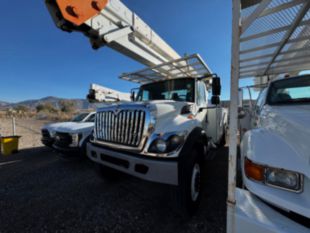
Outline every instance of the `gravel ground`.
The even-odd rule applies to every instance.
[[[227,168],[227,148],[223,148],[214,160],[206,162],[207,174],[205,181],[206,186],[200,208],[196,216],[189,220],[182,219],[171,210],[166,186],[152,183],[125,176],[116,182],[112,183],[98,177],[94,171],[93,166],[88,160],[80,160],[66,161],[61,159],[50,149],[44,147],[24,150],[17,154],[7,157],[0,156],[0,232],[105,232],[131,232],[140,233],[156,232],[160,233],[173,232],[213,232],[218,233],[225,232],[226,216],[226,207],[225,202],[226,198]]]

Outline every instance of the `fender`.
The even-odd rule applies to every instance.
[[[306,160],[304,156],[298,153],[294,148],[294,142],[289,141],[285,140],[282,136],[275,131],[268,129],[262,128],[258,129],[254,129],[249,131],[245,134],[241,143],[241,161],[243,165],[244,156],[253,161],[263,165],[265,164],[272,167],[280,168],[293,171],[297,171],[309,177],[310,177],[309,161]]]
[[[190,154],[195,145],[208,146],[208,138],[206,134],[205,130],[199,127],[195,127],[188,136],[184,145],[181,151],[179,156],[179,160],[183,160],[186,156]],[[203,155],[203,151],[201,151],[201,149],[203,147],[198,148],[200,147],[196,148],[198,149],[200,154]]]
[[[310,216],[310,211],[308,197],[307,198],[310,188],[310,174],[309,163],[305,161],[305,157],[299,154],[294,148],[293,142],[286,141],[282,136],[275,131],[263,128],[248,131],[244,136],[241,146],[241,164],[244,184],[250,192],[258,196],[262,199],[276,206],[282,206],[286,209],[302,215],[308,217]],[[304,175],[304,188],[303,192],[298,194],[270,186],[257,182],[251,180],[246,177],[244,171],[244,158],[246,157],[258,164],[300,173]]]

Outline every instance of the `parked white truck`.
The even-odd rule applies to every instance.
[[[201,183],[202,161],[212,147],[215,148],[217,143],[223,142],[223,137],[227,120],[227,112],[217,106],[211,108],[208,104],[208,96],[209,90],[213,89],[212,103],[218,106],[220,93],[220,79],[211,75],[212,73],[199,55],[187,56],[183,58],[172,48],[135,13],[129,9],[120,0],[86,0],[82,1],[46,0],[46,4],[57,27],[67,32],[78,31],[88,37],[93,48],[98,49],[103,46],[107,46],[149,67],[138,72],[123,75],[122,79],[141,84],[138,93],[131,95],[135,103],[118,104],[98,109],[96,116],[94,135],[87,147],[87,154],[95,163],[100,164],[105,172],[112,169],[127,173],[143,179],[176,186],[177,192],[176,196],[184,210],[192,215],[198,205],[201,194]]]
[[[247,210],[247,218],[244,218],[243,227],[245,222],[256,222],[250,228],[256,232],[266,232],[268,228],[274,232],[309,232],[310,222],[310,155],[309,151],[310,125],[310,75],[298,77],[279,79],[270,82],[267,88],[264,88],[259,96],[254,111],[251,125],[255,127],[246,132],[242,140],[241,147],[241,163],[243,183],[247,191],[238,190],[239,204],[238,210]],[[265,217],[262,219],[257,215],[266,216],[270,217],[272,221],[266,221]],[[245,205],[250,203],[250,207]]]
[[[87,147],[88,157],[96,163],[102,166],[103,173],[107,175],[107,170],[114,169],[145,180],[176,186],[180,206],[186,211],[191,214],[195,211],[200,200],[202,187],[201,176],[203,169],[203,162],[211,149],[223,142],[227,120],[227,112],[219,111],[219,107],[208,108],[208,101],[209,91],[213,86],[213,103],[219,104],[220,85],[218,77],[207,77],[195,78],[194,77],[173,78],[158,80],[149,80],[142,84],[134,98],[134,102],[129,104],[118,104],[98,109],[96,115],[94,135]],[[208,117],[214,111],[217,117],[212,120]],[[133,78],[142,76],[138,73],[128,75]],[[209,127],[214,127],[218,130],[209,131]]]
[[[93,130],[94,126],[95,116],[95,111],[90,113],[82,113],[75,116],[72,120],[68,122],[64,122],[48,124],[42,127],[41,132],[42,136],[41,140],[44,145],[54,148],[57,151],[65,155],[72,154],[72,155],[81,154],[86,154],[86,145],[87,141]]]

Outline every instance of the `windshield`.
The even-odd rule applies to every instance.
[[[161,100],[170,100],[179,101],[194,102],[195,100],[194,89],[195,91],[195,80],[192,78],[182,78],[184,79],[169,80],[148,84],[141,87],[137,96],[136,101],[140,101]]]
[[[286,104],[291,104],[310,103],[310,76],[300,76],[302,77],[291,78],[277,81],[271,84],[271,86],[268,95],[267,103],[271,105]]]
[[[86,116],[87,118],[88,114],[89,113],[83,113],[81,114],[80,114],[76,116],[72,119],[72,122],[80,122],[84,120]]]
[[[87,118],[85,122],[94,122],[95,120],[95,114],[93,114]]]

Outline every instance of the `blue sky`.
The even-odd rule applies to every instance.
[[[97,51],[92,50],[86,37],[81,34],[75,33],[70,34],[58,30],[53,23],[43,1],[20,1],[17,6],[12,8],[12,0],[2,0],[0,11],[2,20],[0,43],[0,100],[14,102],[29,99],[41,98],[47,96],[55,96],[67,98],[85,98],[90,83],[98,83],[108,87],[122,91],[128,91],[137,85],[117,79],[122,72],[129,72],[144,68],[142,65],[108,48],[103,48]],[[212,70],[222,77],[223,92],[222,99],[229,99],[230,56],[231,42],[231,1],[223,0],[168,0],[149,1],[141,0],[122,0],[126,5],[134,11],[180,54],[186,54],[200,53]]]

